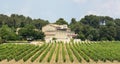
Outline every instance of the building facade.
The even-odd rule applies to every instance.
[[[67,25],[61,25],[53,24],[49,24],[45,26],[42,28],[43,33],[44,31],[45,37],[45,41],[48,42],[53,41],[51,40],[56,39],[56,41],[66,41],[67,42],[71,40],[69,39],[73,39],[72,38],[77,36],[75,33],[70,30],[70,27],[69,29]]]

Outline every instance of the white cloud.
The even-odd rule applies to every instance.
[[[96,11],[97,10],[91,10],[86,12],[88,13],[86,14],[91,15],[89,14],[97,15],[101,15],[101,13]]]
[[[116,18],[116,17],[120,17],[120,0],[105,0],[107,1],[103,1],[99,3],[98,2],[96,3],[94,2],[92,7],[91,5],[91,8],[86,11],[86,13],[87,15],[92,14],[99,15],[110,16]]]
[[[107,3],[102,4],[101,8],[105,11],[103,12],[107,12],[105,13],[108,14],[116,16],[120,15],[120,6],[119,8],[120,4],[120,0],[110,0],[106,2]]]

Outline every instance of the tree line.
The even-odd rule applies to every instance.
[[[85,17],[79,20],[77,20],[74,18],[72,18],[70,23],[69,23],[65,20],[63,19],[65,18],[60,18],[53,23],[57,24],[61,24],[59,25],[66,24],[70,27],[69,28],[73,31],[77,34],[78,34],[76,38],[83,40],[90,40],[94,41],[109,40],[109,41],[116,40],[120,40],[120,20],[119,18],[115,19],[111,18],[113,17],[105,16],[88,15],[85,16]],[[29,17],[26,17],[22,15],[15,14],[11,14],[11,16],[3,15],[5,14],[0,14],[0,40],[26,40],[27,38],[40,39],[44,40],[45,35],[44,34],[42,31],[42,27],[50,23],[48,20],[38,19],[33,19]],[[18,32],[18,34],[15,33]],[[17,29],[20,28],[19,30]]]
[[[12,41],[17,40],[27,40],[29,38],[37,40],[38,39],[44,40],[45,35],[44,34],[41,30],[43,26],[44,26],[49,23],[48,20],[38,19],[33,19],[29,17],[26,17],[22,15],[15,14],[11,14],[11,16],[3,15],[5,14],[0,14],[0,41],[5,42],[10,40],[14,40]]]
[[[120,40],[120,20],[119,18],[115,19],[111,18],[113,17],[106,16],[102,16],[90,15],[86,15],[85,17],[77,21],[75,18],[72,18],[70,24],[69,24],[62,18],[61,18],[54,23],[59,24],[67,24],[71,29],[73,31],[77,34],[78,34],[76,38],[83,40],[84,40],[88,39],[86,40],[97,41],[104,41],[108,40],[109,41],[118,40],[116,41]]]

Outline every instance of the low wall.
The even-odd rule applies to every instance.
[[[55,40],[47,39],[44,41],[47,43],[52,42],[56,42],[54,41],[58,42],[62,42],[61,41],[66,43],[71,41],[71,39],[59,39]],[[73,39],[73,42],[81,42],[81,40],[79,39]]]

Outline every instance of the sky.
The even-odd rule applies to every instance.
[[[95,14],[93,15],[104,16],[109,16],[115,18],[120,18],[120,0],[1,0],[0,3],[0,14],[10,15],[9,16],[12,14],[17,14],[21,15],[21,14],[25,16],[28,16],[34,19],[40,18],[45,20],[49,20],[50,22],[54,22],[60,18],[64,18],[67,22],[70,22],[71,18],[76,18],[76,20],[80,20],[82,18],[86,15]]]

